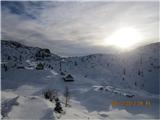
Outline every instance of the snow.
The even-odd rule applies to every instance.
[[[58,73],[53,70],[51,70],[51,73],[54,75],[58,75]]]
[[[42,98],[37,97],[33,96],[26,96],[28,97],[23,96],[20,96],[13,98],[10,100],[9,101],[7,100],[2,101],[2,106],[5,102],[7,105],[7,107],[11,107],[7,109],[9,110],[4,112],[8,112],[8,114],[6,116],[7,118],[12,119],[27,119],[25,118],[30,119],[54,119],[53,112],[53,110],[47,106],[47,103],[46,105]],[[1,93],[5,96],[11,96],[9,95],[13,93],[8,92],[3,92]],[[6,108],[6,105],[4,105],[5,106]],[[3,111],[3,108],[2,109]]]
[[[65,58],[62,64],[62,71],[66,74],[70,74],[74,77],[74,82],[64,82],[61,75],[59,70],[59,66],[61,58],[56,55],[52,54],[51,57],[43,60],[37,60],[35,57],[35,53],[41,48],[35,48],[24,46],[17,48],[13,47],[12,43],[8,42],[2,42],[2,63],[7,65],[8,69],[7,71],[2,67],[1,84],[2,82],[2,106],[1,108],[5,115],[4,115],[3,119],[50,119],[54,120],[58,119],[57,115],[54,111],[55,103],[45,99],[43,95],[44,91],[49,90],[56,90],[59,98],[61,102],[63,110],[65,111],[65,114],[61,115],[60,119],[67,120],[88,120],[88,119],[92,120],[97,119],[95,120],[103,119],[107,120],[118,119],[153,119],[159,117],[159,94],[157,86],[157,82],[159,82],[157,75],[159,74],[158,62],[154,62],[154,66],[150,65],[153,61],[159,59],[151,53],[153,52],[151,48],[157,48],[157,45],[148,46],[136,51],[136,53],[131,53],[126,56],[122,55],[108,55],[98,54],[87,56],[81,57],[77,57]],[[112,106],[112,101],[147,101],[151,101],[151,107],[141,106]],[[137,75],[137,72],[140,67],[139,58],[140,58],[139,53],[143,53],[143,65],[141,66],[143,69],[144,77]],[[70,95],[69,107],[65,107],[65,99],[64,95],[66,86],[68,87]],[[36,65],[41,62],[46,67],[42,70],[36,70]],[[124,59],[128,61],[126,65],[126,75],[123,75],[123,63]],[[17,67],[19,65],[24,66],[24,69],[20,69],[12,66],[16,63]],[[147,69],[152,69],[154,72],[148,72]],[[13,60],[7,60],[9,55]],[[138,86],[133,85],[136,80],[138,85]],[[135,95],[132,97],[127,97],[127,95]],[[20,62],[19,60],[20,54],[22,57]],[[145,84],[144,88],[139,85]],[[15,61],[14,56],[18,57]],[[125,80],[122,80],[122,77],[125,77]],[[146,50],[149,53],[145,53]],[[152,59],[148,58],[152,56]]]
[[[105,113],[102,112],[99,114],[104,115],[105,115],[109,117],[109,119],[115,119],[119,118],[128,119],[132,119],[136,120],[143,119],[149,119],[153,118],[145,114],[140,114],[134,115],[130,113],[125,110],[114,109],[106,113],[104,112]]]

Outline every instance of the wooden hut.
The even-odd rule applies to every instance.
[[[73,82],[74,80],[73,76],[70,74],[69,74],[64,77],[63,78],[64,81],[67,82]]]

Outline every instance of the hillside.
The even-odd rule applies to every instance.
[[[61,119],[94,119],[110,119],[118,117],[130,119],[139,118],[158,118],[158,105],[159,85],[160,61],[159,53],[160,43],[156,43],[142,47],[128,53],[106,54],[96,54],[80,57],[72,57],[64,58],[50,52],[50,50],[36,47],[29,47],[13,41],[1,41],[1,65],[2,75],[1,79],[2,85],[2,109],[6,115],[2,115],[5,119],[8,115],[9,119],[17,118],[21,119],[30,117],[30,119],[57,119],[54,112],[53,113],[54,104],[44,99],[42,93],[47,89],[54,89],[57,91],[62,103],[65,101],[64,97],[64,93],[66,86],[68,87],[71,95],[70,103],[72,107],[66,108],[64,107],[66,114],[61,117]],[[124,107],[119,106],[114,108],[111,103],[116,100],[130,100],[135,101],[150,100],[152,104],[151,108],[146,109],[146,107],[141,107],[137,111],[136,107]],[[74,82],[65,82],[62,78],[70,73],[74,78]],[[29,109],[33,109],[38,112],[33,118],[33,116]],[[8,102],[10,103],[7,110],[3,108]],[[33,108],[32,105],[36,105]]]
[[[62,63],[61,68],[62,66],[61,71],[65,73],[71,73],[83,76],[85,78],[93,79],[94,80],[98,82],[98,84],[113,84],[117,87],[122,87],[142,89],[155,94],[158,94],[159,90],[158,89],[158,74],[160,70],[159,59],[160,59],[159,54],[160,43],[157,43],[140,48],[137,50],[129,53],[113,54],[115,55],[109,54],[95,54],[82,57],[75,57],[63,58],[55,54],[53,54],[47,49],[36,48],[24,46],[19,43],[15,42],[2,41],[2,62],[6,62],[9,64],[18,64],[18,66],[24,66],[20,64],[25,64],[26,67],[35,65],[38,63],[42,62],[44,65],[46,69],[53,69],[58,72],[59,72],[60,68],[60,62]]]

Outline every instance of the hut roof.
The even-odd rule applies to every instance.
[[[69,78],[73,79],[72,75],[70,74],[69,74],[64,78]]]

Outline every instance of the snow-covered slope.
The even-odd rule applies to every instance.
[[[134,51],[128,53],[110,54],[112,55],[98,54],[81,57],[76,57],[66,58],[62,66],[63,71],[66,72],[64,71],[70,72],[76,74],[80,74],[86,78],[89,78],[94,80],[100,84],[109,84],[114,85],[118,87],[124,87],[136,89],[142,89],[155,94],[159,94],[159,83],[160,63],[159,65],[160,59],[159,51],[160,47],[160,43],[156,43],[138,49]]]
[[[1,47],[2,55],[1,64],[2,102],[3,118],[16,119],[57,119],[56,115],[54,112],[55,103],[45,100],[42,94],[46,89],[54,89],[57,91],[66,114],[61,117],[61,119],[105,119],[124,118],[128,119],[151,118],[158,118],[159,95],[159,78],[160,68],[159,61],[160,63],[159,52],[160,44],[157,43],[142,47],[128,53],[106,54],[96,54],[80,57],[72,57],[64,58],[52,53],[47,49],[29,47],[16,42],[6,41],[1,41]],[[120,101],[151,101],[152,106],[149,108],[143,107],[137,108],[137,106],[131,107],[118,106],[114,108],[112,105],[112,101]],[[71,107],[64,108],[65,99],[64,98],[64,92],[67,85],[71,95],[70,103]],[[70,74],[74,77],[74,82],[64,82],[62,72],[65,74]],[[41,70],[36,69],[40,62],[45,68]],[[32,109],[38,113],[34,116]]]
[[[48,67],[52,68],[56,71],[58,72],[60,68],[60,61],[62,61],[61,63],[63,73],[68,72],[84,76],[85,78],[89,78],[95,80],[100,84],[106,83],[107,84],[113,84],[118,87],[124,87],[142,89],[152,93],[158,94],[159,90],[158,91],[159,81],[158,76],[160,72],[160,63],[159,65],[160,60],[159,53],[160,43],[157,43],[142,47],[134,51],[127,53],[113,54],[115,55],[109,54],[97,54],[81,57],[62,58],[57,55],[50,53],[49,49],[44,49],[29,47],[20,44],[16,42],[14,42],[2,41],[2,62],[10,62],[11,65],[14,62],[18,64],[20,63],[27,64],[27,60],[30,61],[34,61],[31,63],[38,62],[44,62],[46,67]]]
[[[34,61],[32,62],[39,61],[44,61],[44,60],[48,61],[50,60],[55,61],[59,61],[60,59],[61,58],[57,55],[50,53],[50,50],[48,49],[44,49],[36,47],[35,48],[33,47],[26,46],[21,44],[17,42],[11,41],[1,41],[2,60],[2,64],[3,62],[7,62],[10,68],[11,67],[16,67],[15,63],[19,64],[17,65],[24,64],[25,64],[25,66],[30,65],[26,63],[29,63],[29,61]]]

